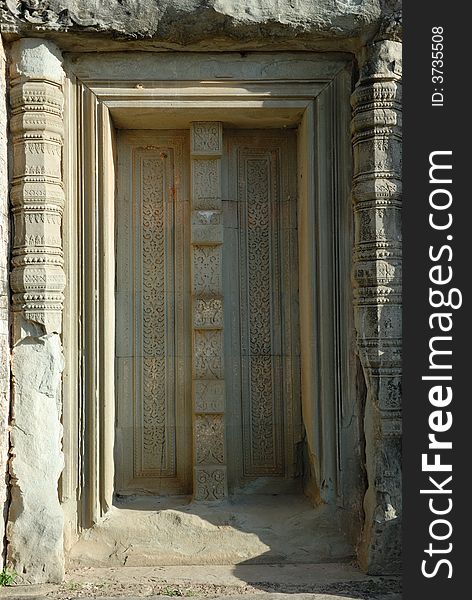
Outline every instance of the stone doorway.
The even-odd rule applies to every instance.
[[[308,54],[284,55],[274,71],[274,55],[187,56],[162,53],[158,62],[140,54],[140,82],[128,80],[134,69],[109,73],[107,57],[69,56],[77,77],[67,91],[65,183],[71,207],[65,218],[66,263],[71,282],[66,291],[66,372],[64,390],[65,469],[60,483],[67,526],[66,545],[71,562],[89,554],[92,565],[98,544],[103,542],[104,565],[116,548],[149,546],[148,565],[276,559],[288,541],[279,528],[294,517],[287,534],[297,540],[289,560],[326,559],[325,524],[336,537],[344,518],[357,508],[357,472],[351,460],[358,441],[350,341],[352,332],[350,287],[351,243],[349,112],[350,74],[345,58],[326,61]],[[247,301],[250,263],[239,250],[248,244],[247,176],[237,177],[245,161],[267,175],[269,217],[263,232],[252,232],[271,239],[269,268],[271,346],[257,356],[278,373],[266,404],[276,409],[267,437],[274,453],[245,455],[253,414],[248,410],[251,330],[243,331],[251,303]],[[140,165],[134,180],[129,175],[134,160],[141,165],[160,164],[160,175],[151,169],[147,176],[151,186],[161,185],[161,235],[155,235],[139,258],[135,248],[144,242],[132,186],[143,178]],[[185,545],[190,525],[208,552],[194,556],[174,552],[177,538]],[[159,307],[143,306],[143,267],[151,271],[151,296],[164,298]],[[166,408],[158,412],[142,403],[143,389]],[[163,356],[166,386],[156,385],[157,365]],[[143,346],[155,344],[158,331],[163,346],[147,357]],[[244,551],[234,541],[239,532],[251,542]],[[154,324],[145,340],[142,324],[144,314]],[[143,436],[143,414],[152,413]],[[155,209],[145,216],[149,223],[158,215]],[[174,433],[157,443],[166,428]],[[154,376],[143,378],[143,364]],[[81,179],[71,176],[77,163]],[[255,277],[256,293],[265,291]],[[281,525],[270,533],[267,522]],[[223,545],[221,526],[228,533]],[[262,255],[252,253],[256,265]],[[163,526],[169,536],[159,537]]]
[[[94,532],[113,522],[118,533],[104,559],[115,556],[124,539],[124,511],[114,505],[116,450],[115,310],[120,310],[115,283],[116,139],[122,129],[189,129],[192,122],[219,121],[230,127],[297,127],[298,228],[301,369],[301,395],[303,418],[303,487],[313,518],[323,504],[338,514],[341,522],[328,518],[336,531],[345,531],[355,541],[363,523],[360,557],[370,568],[397,563],[398,498],[399,374],[400,239],[398,235],[401,187],[398,173],[400,96],[398,44],[382,40],[359,48],[361,78],[352,96],[353,55],[339,52],[270,51],[226,52],[191,52],[143,51],[142,40],[120,52],[90,52],[90,46],[72,43],[64,56],[52,42],[32,39],[13,43],[10,96],[15,134],[12,140],[12,288],[13,325],[12,404],[14,414],[11,493],[8,554],[16,570],[35,580],[62,577],[63,541],[68,557],[77,540],[93,540]],[[210,128],[204,144],[190,144],[191,178],[190,234],[192,395],[190,405],[192,426],[191,447],[193,473],[176,470],[175,486],[196,482],[195,499],[213,499],[225,496],[233,455],[228,428],[232,419],[215,400],[215,392],[233,375],[219,365],[218,377],[208,377],[207,358],[213,347],[215,361],[226,358],[222,340],[231,340],[227,312],[222,319],[223,285],[216,285],[206,297],[198,279],[198,257],[218,257],[214,281],[223,284],[223,236],[219,170],[207,168],[224,160],[218,124]],[[43,379],[35,361],[38,352],[56,369],[50,389],[54,410],[39,412],[50,419],[44,428],[26,406],[44,407]],[[32,515],[41,526],[49,545],[29,555],[23,543]],[[23,465],[33,438],[47,450],[37,455],[38,472],[50,473],[37,494],[38,481]],[[203,527],[225,503],[189,502],[184,511],[202,512]],[[160,517],[183,523],[179,515],[151,507],[157,520],[151,539],[159,543]],[[238,524],[243,532],[266,536],[266,522],[256,528],[248,525],[246,509]],[[221,550],[221,528],[235,522],[232,513],[212,529],[217,552]],[[280,512],[274,520],[292,537],[292,523]],[[34,498],[35,509],[25,513],[22,498]],[[141,507],[143,531],[150,531],[147,513]],[[205,452],[210,433],[218,452]],[[209,186],[199,186],[205,178],[213,190],[209,197],[200,194]],[[136,534],[136,513],[130,515],[130,532]],[[248,552],[227,560],[243,560],[255,554]],[[304,547],[300,551],[312,559],[317,555]],[[203,368],[195,370],[196,350]],[[323,528],[312,527],[312,541]],[[385,539],[392,548],[384,553]],[[58,483],[64,454],[65,466]]]
[[[120,496],[135,494],[167,495],[198,494],[198,470],[209,461],[226,469],[229,493],[240,491],[266,493],[302,491],[297,473],[297,445],[302,437],[299,362],[296,155],[296,131],[292,129],[240,130],[222,128],[222,156],[190,162],[189,130],[119,131],[117,138],[118,158],[116,288],[116,359],[117,421],[115,443],[115,492]],[[217,166],[221,180],[221,199],[210,199],[211,181],[196,211],[192,190],[192,173]],[[223,229],[221,244],[195,238],[194,220],[206,226],[221,216]],[[196,340],[205,335],[211,339],[202,352]],[[202,412],[195,404],[206,394],[206,408]],[[213,356],[222,336],[224,341],[220,357]],[[220,294],[225,316],[224,323],[219,321]],[[206,270],[199,273],[195,262],[204,264]],[[203,317],[194,317],[203,303]]]

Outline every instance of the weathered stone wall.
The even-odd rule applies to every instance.
[[[7,149],[7,115],[6,92],[7,88],[6,71],[6,60],[1,37],[0,38],[0,567],[3,561],[4,547],[5,519],[7,506],[7,467],[9,438],[8,431],[9,403],[10,371],[9,332],[9,321],[8,308],[9,304],[8,281],[8,258],[9,236],[8,201],[8,172]]]

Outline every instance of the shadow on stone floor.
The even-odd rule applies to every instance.
[[[353,559],[354,549],[342,531],[340,511],[326,505],[314,508],[308,499],[301,494],[281,495],[237,495],[221,502],[194,502],[185,497],[130,497],[118,500],[109,512],[90,529],[84,531],[70,553],[70,564],[74,566],[135,566],[213,564],[221,565],[250,564],[297,564],[327,562],[348,562]]]
[[[380,600],[398,600],[399,579],[394,577],[376,578],[364,576],[353,564],[354,549],[342,532],[340,512],[328,506],[314,507],[303,494],[247,495],[242,494],[219,502],[192,502],[188,497],[130,497],[118,500],[110,512],[91,529],[84,532],[70,554],[71,577],[86,578],[91,571],[113,572],[113,577],[127,581],[146,582],[150,593],[162,593],[163,585],[175,585],[176,595],[186,595],[186,589],[194,596],[270,593],[285,594],[323,594],[337,598]],[[139,575],[131,576],[135,571],[140,571]]]

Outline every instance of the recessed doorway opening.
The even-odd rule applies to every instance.
[[[297,225],[296,129],[223,130],[223,154],[221,162],[222,198],[216,200],[223,223],[222,246],[200,245],[196,260],[203,263],[204,294],[205,311],[217,311],[214,298],[209,296],[216,284],[218,261],[222,261],[222,299],[225,317],[222,369],[216,357],[192,357],[192,336],[204,335],[200,329],[192,330],[190,149],[189,130],[119,131],[117,137],[118,165],[116,251],[116,384],[115,491],[118,495],[141,494],[168,495],[193,494],[192,471],[212,453],[217,464],[227,465],[228,489],[273,493],[301,489],[302,464],[299,448],[303,438],[301,419]],[[192,420],[192,378],[200,398],[204,393],[214,405],[204,418]],[[195,443],[192,436],[201,436],[202,458],[192,453]],[[225,414],[225,429],[215,441],[214,429],[223,426],[220,415]],[[216,211],[198,211],[199,218],[214,218]],[[205,378],[196,379],[191,369],[207,370]]]
[[[77,140],[83,183],[68,182],[78,201],[82,241],[82,302],[83,326],[76,334],[84,348],[85,377],[79,418],[65,409],[65,419],[78,419],[84,429],[78,499],[79,544],[70,557],[86,556],[83,545],[102,536],[113,544],[135,534],[145,539],[146,522],[154,533],[165,530],[170,545],[178,538],[179,524],[195,527],[195,537],[208,540],[223,526],[261,541],[268,517],[293,521],[291,530],[310,531],[314,546],[307,549],[307,562],[328,558],[326,548],[315,532],[348,530],[340,521],[358,509],[358,495],[346,495],[359,471],[351,452],[357,440],[351,354],[350,250],[351,246],[349,110],[349,75],[340,62],[323,65],[325,79],[290,83],[274,81],[173,83],[172,90],[154,79],[138,103],[135,82],[77,82],[75,108],[84,135]],[[220,123],[222,144],[220,154],[196,154],[189,135],[194,123]],[[200,194],[198,206],[194,204],[197,177],[205,162],[218,165],[220,194]],[[270,556],[249,544],[237,561]],[[162,546],[149,552],[149,564],[171,559]],[[69,453],[63,483],[73,487]],[[343,535],[336,558],[349,554]],[[295,561],[303,561],[301,546],[289,553]],[[210,554],[181,560],[214,561]],[[206,496],[196,489],[203,475]],[[275,533],[268,536],[269,545],[277,546]],[[209,190],[216,182],[207,169]]]

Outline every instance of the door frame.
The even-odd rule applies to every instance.
[[[63,414],[65,467],[61,481],[61,497],[72,539],[74,532],[92,525],[113,505],[113,463],[115,392],[114,355],[115,333],[114,264],[115,256],[114,207],[115,185],[115,127],[136,129],[136,124],[146,124],[148,128],[178,128],[192,121],[219,120],[231,127],[280,127],[298,122],[298,205],[302,407],[306,436],[306,490],[315,503],[322,501],[342,505],[353,505],[353,496],[361,497],[358,411],[355,385],[354,330],[352,300],[351,257],[354,240],[351,199],[352,151],[350,140],[352,55],[336,53],[184,53],[66,53],[64,179],[67,198],[63,233],[67,282],[64,315],[64,346],[66,361],[63,388]],[[140,60],[139,79],[133,66]]]

